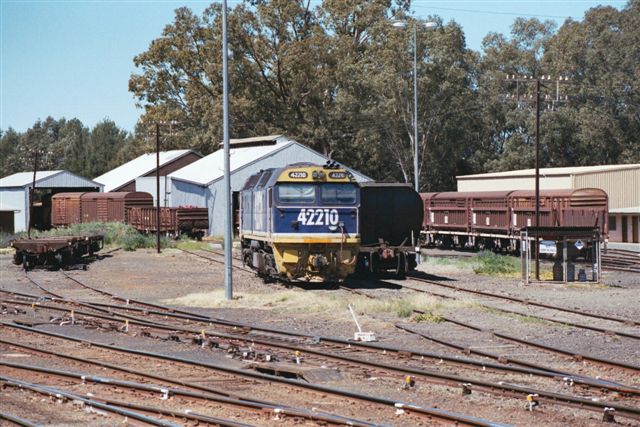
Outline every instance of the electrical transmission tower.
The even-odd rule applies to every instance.
[[[540,190],[539,179],[539,154],[540,124],[541,102],[542,89],[551,89],[550,85],[555,82],[555,97],[548,94],[544,94],[544,101],[550,107],[549,110],[554,111],[558,104],[568,101],[568,96],[564,95],[560,95],[560,85],[570,82],[568,77],[561,77],[553,78],[549,75],[536,77],[532,76],[528,76],[506,75],[506,82],[515,83],[516,94],[508,94],[503,98],[507,101],[516,101],[520,107],[520,103],[535,102],[536,115],[535,140],[535,228],[539,228],[540,207],[539,194]],[[536,280],[540,280],[539,247],[539,238],[536,234],[535,256],[536,260]],[[535,84],[535,90],[533,94],[526,94],[527,85]],[[523,92],[521,95],[521,88]]]

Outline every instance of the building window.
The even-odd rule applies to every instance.
[[[616,229],[616,223],[617,217],[615,216],[611,216],[610,214],[609,219],[609,230],[611,231],[615,231]]]

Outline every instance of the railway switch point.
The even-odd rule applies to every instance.
[[[615,409],[613,408],[608,407],[604,409],[603,417],[602,421],[604,422],[611,423],[615,423],[615,419],[614,416]]]
[[[534,408],[539,406],[539,403],[535,398],[539,396],[538,394],[529,394],[526,399],[527,401],[525,408],[530,411],[533,411]]]

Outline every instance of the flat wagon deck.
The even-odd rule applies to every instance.
[[[103,247],[103,235],[95,235],[93,236],[63,236],[29,239],[20,239],[14,240],[11,244],[16,251],[13,262],[17,265],[23,265],[26,271],[36,266],[46,266],[56,268],[77,262],[82,256],[87,255],[91,256]]]

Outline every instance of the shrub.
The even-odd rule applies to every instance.
[[[418,323],[426,322],[429,323],[440,323],[444,321],[444,319],[441,315],[437,314],[435,314],[431,311],[427,311],[415,317],[415,321]]]
[[[155,235],[143,235],[129,225],[118,222],[110,222],[106,223],[98,222],[74,224],[66,228],[59,228],[46,231],[32,231],[32,237],[44,237],[74,235],[104,235],[104,245],[109,245],[120,246],[125,250],[132,251],[141,248],[150,248],[156,246],[156,239]],[[161,248],[175,247],[175,242],[163,236],[161,238]],[[26,233],[18,233],[18,238],[26,238]]]
[[[1,232],[0,233],[0,248],[5,248],[9,247],[11,240],[15,239],[17,237],[9,233]]]
[[[502,255],[498,255],[488,251],[482,251],[477,258],[479,265],[473,269],[476,274],[498,275],[503,274],[512,274],[520,272],[520,260],[511,256]]]

